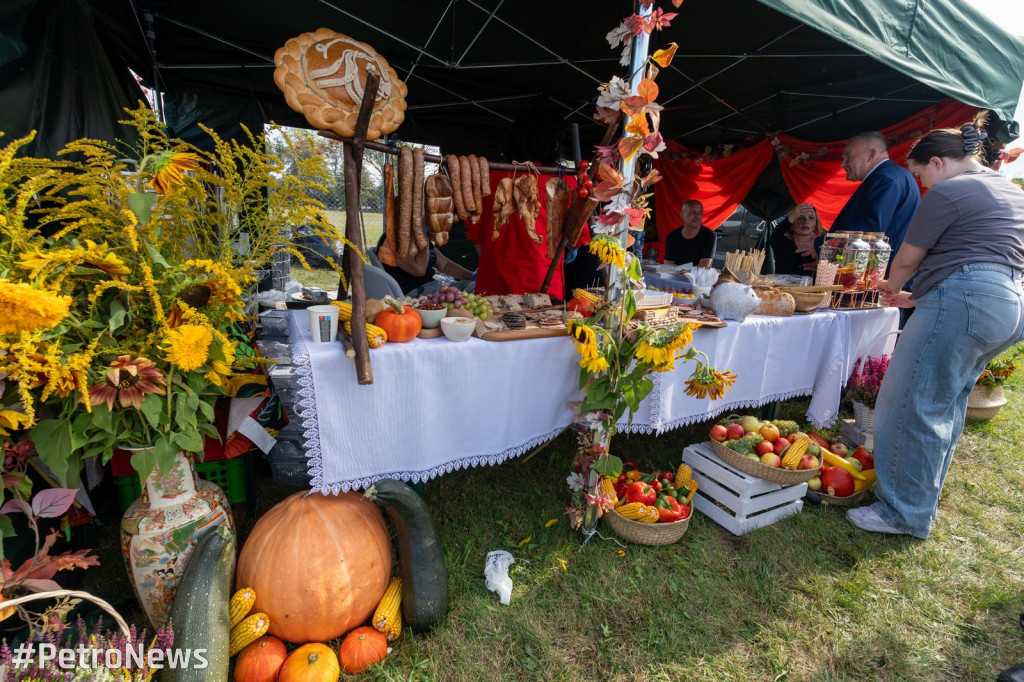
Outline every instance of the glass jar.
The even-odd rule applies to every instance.
[[[850,239],[847,243],[837,271],[837,279],[836,283],[843,286],[845,291],[852,291],[860,288],[871,257],[872,249],[871,243],[863,238],[863,233],[850,233]]]
[[[886,278],[887,267],[892,254],[892,249],[885,234],[870,235],[875,237],[872,247],[871,258],[865,276],[865,288],[871,290],[876,289],[879,283]]]
[[[835,284],[839,263],[845,250],[849,235],[845,233],[831,233],[826,236],[819,253],[819,259],[816,271],[815,286],[831,286]]]

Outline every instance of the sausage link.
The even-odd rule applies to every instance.
[[[412,197],[412,231],[415,242],[419,250],[428,249],[429,243],[423,229],[423,199],[425,166],[424,149],[417,147],[413,152],[413,172]]]
[[[449,154],[446,158],[447,163],[451,180],[452,194],[455,205],[456,214],[460,220],[465,221],[469,219],[469,212],[467,211],[462,190],[462,182],[461,165],[459,160],[454,154]]]
[[[480,171],[481,181],[482,196],[486,197],[491,195],[490,182],[489,162],[485,157],[481,156],[477,158]]]
[[[395,213],[396,205],[394,193],[394,168],[392,163],[385,163],[383,171],[385,241],[378,250],[378,258],[382,263],[393,266],[397,265],[396,254]]]
[[[463,202],[466,210],[471,215],[477,213],[477,208],[474,200],[472,180],[472,173],[469,161],[466,156],[461,156],[459,159],[461,175],[461,182],[463,198]]]
[[[399,241],[398,258],[403,259],[409,257],[412,238],[411,226],[412,222],[412,186],[413,174],[412,149],[406,146],[401,148],[399,170],[400,181],[399,190],[399,224],[398,233]]]

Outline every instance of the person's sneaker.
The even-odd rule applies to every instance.
[[[846,516],[856,527],[869,532],[891,534],[908,534],[894,527],[882,519],[875,509],[871,506],[848,509]]]

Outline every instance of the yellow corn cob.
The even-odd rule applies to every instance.
[[[400,608],[401,604],[402,583],[400,577],[393,577],[374,613],[372,623],[375,628],[386,635],[388,641],[393,641],[399,637],[402,625]]]
[[[687,483],[692,477],[692,471],[690,467],[684,463],[681,463],[677,469],[674,482],[676,488]]]
[[[572,291],[573,296],[587,301],[591,303],[596,303],[602,300],[598,296],[584,289],[580,288],[577,288]]]
[[[809,443],[809,439],[805,437],[798,437],[786,450],[782,459],[782,465],[792,470],[796,470],[803,456],[807,450]]]
[[[265,634],[269,630],[270,620],[266,613],[256,613],[248,616],[231,630],[229,645],[229,656],[234,656],[249,644]]]
[[[339,318],[344,321],[350,321],[352,314],[352,304],[348,301],[334,301],[330,304],[339,308]]]
[[[373,324],[367,323],[366,328],[367,341],[370,348],[377,348],[383,345],[387,340],[387,334],[385,330]],[[351,335],[352,331],[350,320],[346,320],[344,326],[345,330]]]
[[[613,499],[616,503],[618,500],[613,482],[610,478],[605,477],[601,479],[601,492]]]
[[[237,591],[233,596],[230,602],[230,609],[229,628],[234,628],[250,611],[255,601],[256,596],[255,591],[251,588],[244,588]]]
[[[647,517],[648,513],[647,511],[648,507],[642,503],[638,502],[634,502],[620,506],[615,511],[627,519],[632,520],[642,521]]]
[[[655,523],[660,519],[660,514],[657,508],[653,506],[646,506],[646,516],[639,520],[644,523],[648,523],[650,524]]]
[[[691,479],[687,484],[688,489],[688,493],[684,503],[686,505],[690,505],[691,501],[697,490],[698,486],[698,481],[695,479]]]

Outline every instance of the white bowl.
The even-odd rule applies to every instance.
[[[439,310],[425,310],[414,307],[414,310],[420,315],[423,329],[433,329],[438,327],[442,319],[448,315],[448,309],[442,306]]]
[[[458,342],[465,341],[471,336],[475,328],[475,318],[461,317],[444,317],[440,322],[442,332],[449,340]]]

